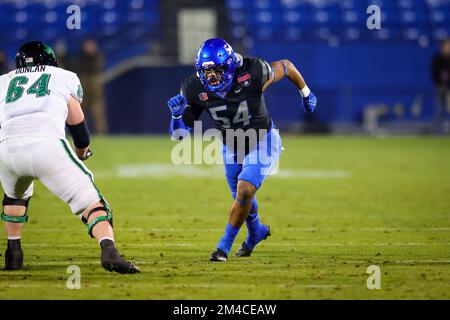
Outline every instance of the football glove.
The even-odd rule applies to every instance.
[[[175,96],[171,98],[170,98],[167,104],[171,112],[172,116],[178,118],[182,116],[187,102],[186,98],[183,95],[179,94]]]
[[[84,161],[91,157],[93,154],[93,153],[89,148],[88,151],[86,153],[84,157],[79,157],[80,160]]]
[[[315,109],[317,104],[317,98],[311,91],[310,94],[306,97],[303,98],[303,107],[306,113],[309,114],[313,112],[314,112]]]

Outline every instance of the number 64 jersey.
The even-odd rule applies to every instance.
[[[187,106],[183,115],[183,121],[187,126],[192,127],[194,120],[198,120],[199,116],[203,111],[207,111],[211,116],[217,129],[222,130],[222,137],[225,143],[226,129],[240,129],[244,130],[253,129],[257,130],[262,129],[270,129],[272,125],[272,121],[267,109],[261,89],[273,72],[271,66],[265,61],[259,58],[243,58],[239,55],[240,65],[236,68],[232,85],[226,95],[222,97],[217,93],[205,89],[200,80],[195,74],[185,79],[182,83],[181,92],[187,99]]]
[[[14,70],[0,77],[0,140],[12,137],[25,136],[65,139],[65,125],[68,113],[68,103],[71,96],[81,103],[83,93],[79,79],[75,73],[54,66],[33,66]]]

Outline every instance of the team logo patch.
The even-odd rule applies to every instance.
[[[249,73],[245,73],[245,74],[240,75],[237,79],[238,84],[240,84],[245,87],[248,87],[250,85],[251,81],[251,77]]]
[[[203,92],[198,95],[198,96],[201,101],[205,101],[208,100],[208,96],[206,92]]]

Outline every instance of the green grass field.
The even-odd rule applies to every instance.
[[[285,149],[280,164],[280,176],[270,177],[258,193],[262,221],[272,227],[272,236],[256,248],[251,258],[230,258],[227,263],[213,264],[208,259],[225,227],[231,199],[221,166],[172,167],[169,155],[174,144],[166,137],[133,137],[95,138],[92,145],[95,155],[85,163],[95,174],[97,184],[114,210],[116,239],[120,252],[140,266],[142,273],[135,275],[119,275],[104,271],[99,264],[99,249],[95,240],[90,239],[83,224],[70,213],[69,208],[37,182],[30,208],[30,220],[26,226],[22,241],[25,254],[25,269],[17,272],[0,271],[0,299],[450,299],[450,139],[426,138],[297,137],[285,135],[283,140]],[[67,267],[75,264],[81,268],[81,290],[66,289]],[[377,264],[381,269],[381,290],[368,290],[366,268]],[[233,247],[233,254],[247,234],[244,226]],[[6,246],[5,237],[0,241],[1,267]]]

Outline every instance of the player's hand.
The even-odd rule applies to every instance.
[[[314,112],[315,109],[317,104],[317,98],[311,91],[310,94],[306,97],[303,98],[303,105],[304,109],[307,114]]]
[[[175,96],[171,98],[170,98],[167,104],[172,114],[172,116],[176,117],[180,117],[183,113],[187,102],[186,98],[183,95],[179,94]]]
[[[75,148],[75,152],[77,156],[80,160],[84,161],[91,157],[93,154],[93,152],[87,147],[88,148],[81,149]]]

